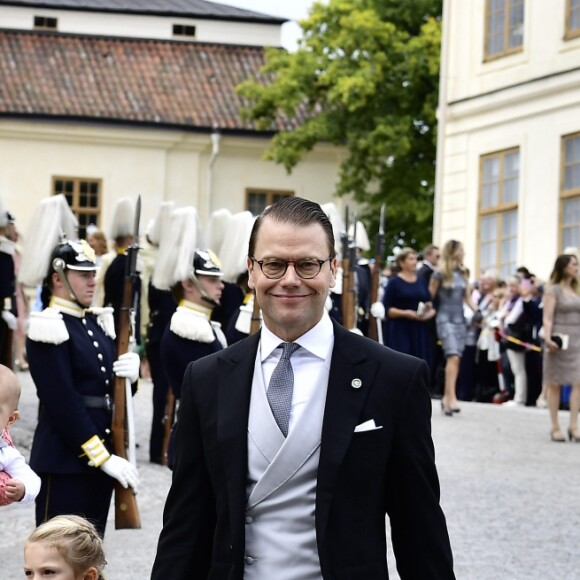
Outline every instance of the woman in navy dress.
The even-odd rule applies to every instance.
[[[429,329],[426,322],[436,316],[434,310],[426,281],[417,275],[417,253],[412,248],[403,248],[396,258],[398,273],[391,277],[387,285],[383,299],[386,317],[384,324],[385,345],[395,350],[421,358],[431,365]]]

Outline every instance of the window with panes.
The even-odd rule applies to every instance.
[[[479,242],[479,268],[481,272],[491,268],[498,270],[504,278],[514,273],[517,267],[518,207],[520,176],[520,153],[518,148],[481,156],[480,164]]]
[[[508,55],[522,50],[524,37],[524,0],[486,0],[485,31],[485,60],[490,60]]]
[[[580,36],[580,0],[566,0],[566,11],[565,34],[566,39],[572,38]]]
[[[35,16],[33,22],[34,26],[32,27],[36,30],[55,31],[57,30],[58,21],[56,17]]]
[[[252,215],[257,216],[268,206],[285,197],[294,197],[294,192],[290,191],[247,188],[246,191],[246,209],[252,213]]]
[[[86,235],[86,229],[89,224],[93,224],[100,228],[101,199],[102,181],[98,179],[71,177],[53,177],[52,191],[54,195],[63,194],[66,198],[79,223],[79,238],[85,239]]]
[[[580,134],[563,137],[561,179],[561,194],[560,241],[560,247],[562,251],[568,246],[580,247]]]

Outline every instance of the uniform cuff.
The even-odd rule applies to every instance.
[[[103,443],[96,434],[87,441],[81,445],[82,450],[92,463],[94,467],[100,467],[110,456],[110,454]]]

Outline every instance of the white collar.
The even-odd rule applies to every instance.
[[[80,307],[77,303],[61,298],[55,296],[51,296],[49,307],[54,309],[61,313],[63,313],[79,318],[83,318],[85,314],[85,309]]]
[[[333,326],[328,313],[324,311],[321,320],[311,329],[294,341],[309,352],[324,360],[327,357],[329,344],[333,341]],[[262,362],[271,355],[274,350],[284,341],[267,328],[266,324],[264,323],[261,330],[260,345],[260,360]]]
[[[212,309],[183,299],[179,302],[179,307],[187,309],[198,314],[202,315],[209,320],[211,319]]]

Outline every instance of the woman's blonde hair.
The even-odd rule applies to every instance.
[[[89,568],[94,567],[98,573],[98,580],[105,580],[102,571],[106,564],[102,540],[93,524],[80,516],[70,515],[59,515],[43,523],[36,528],[29,537],[26,543],[27,545],[36,542],[45,542],[56,549],[63,558],[73,569],[76,576]]]
[[[468,278],[467,271],[463,264],[457,262],[456,255],[458,249],[462,247],[461,242],[452,239],[446,242],[442,250],[443,267],[441,269],[442,285],[449,288],[452,284],[453,278],[453,273],[456,268],[459,271],[467,283]]]
[[[92,237],[95,242],[96,247],[94,248],[96,255],[100,256],[108,252],[108,246],[107,239],[104,233],[100,230],[96,230],[91,234],[86,237]]]

